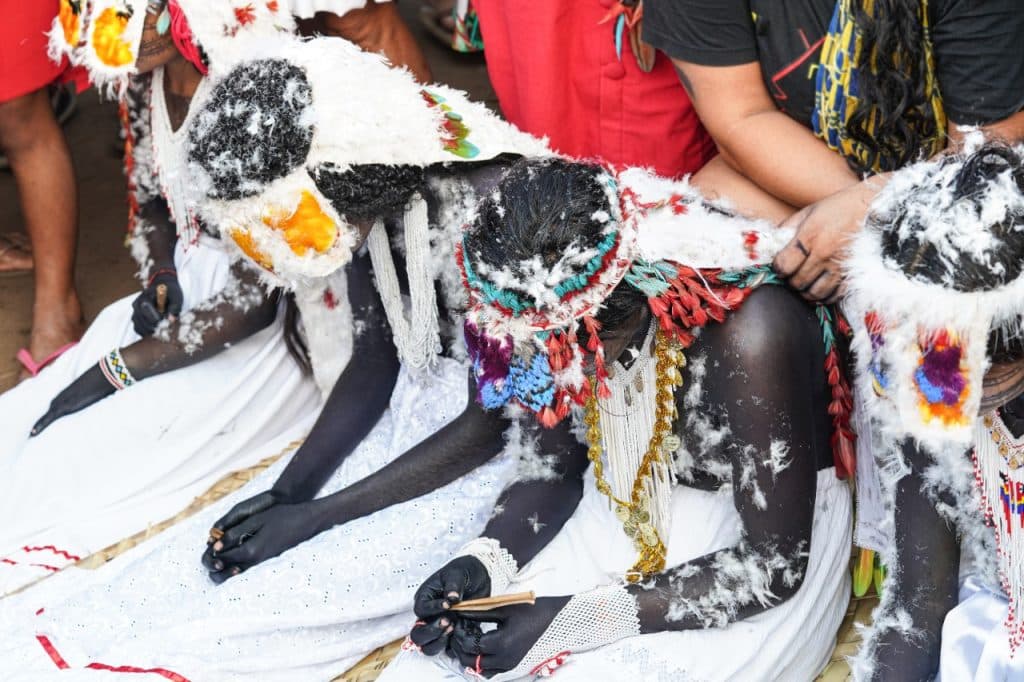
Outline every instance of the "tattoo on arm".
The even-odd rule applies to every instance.
[[[138,57],[150,57],[162,54],[173,48],[173,44],[168,36],[157,36],[152,38],[143,40],[140,45]]]

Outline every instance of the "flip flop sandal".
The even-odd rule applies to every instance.
[[[76,346],[78,342],[73,342],[63,346],[55,351],[40,362],[35,361],[28,349],[24,348],[20,349],[15,356],[18,361],[33,378],[39,375],[40,372],[55,361],[69,350]]]
[[[26,253],[32,253],[31,243],[28,237],[28,235],[21,232],[13,231],[15,232],[8,232],[0,233],[0,242],[4,242],[17,248]]]
[[[13,252],[19,252],[31,256],[31,251],[24,248],[19,244],[17,240],[0,236],[0,258]],[[32,272],[33,266],[26,267],[20,267],[0,269],[0,276],[6,276],[23,275]]]

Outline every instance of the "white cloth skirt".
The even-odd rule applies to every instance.
[[[828,662],[840,624],[849,601],[849,564],[851,532],[851,500],[848,486],[835,478],[833,468],[819,472],[808,572],[800,589],[792,599],[763,613],[724,628],[650,634],[624,639],[599,649],[572,655],[553,677],[561,682],[636,681],[676,682],[722,680],[777,680],[791,682],[812,680]],[[635,561],[635,551],[593,483],[590,473],[579,509],[549,546],[519,573],[527,578],[508,587],[508,592],[534,590],[539,595],[568,595],[610,583],[609,576],[622,574]],[[735,544],[740,539],[740,521],[728,489],[713,493],[678,486],[673,495],[673,523],[667,563],[670,567]],[[458,680],[462,676],[413,650],[403,651],[379,678],[379,682]]]
[[[292,13],[299,18],[311,18],[318,12],[327,12],[342,16],[351,10],[363,8],[368,0],[292,0]],[[391,0],[376,0],[376,2],[387,2]]]
[[[1024,651],[1011,656],[1009,644],[1009,634],[1004,625],[1008,612],[1009,602],[1002,590],[988,585],[976,575],[968,573],[961,577],[959,604],[948,613],[943,625],[939,681],[958,682],[962,680],[974,680],[978,682],[999,682],[1024,679]]]
[[[249,485],[205,511],[94,572],[71,569],[0,604],[0,680],[123,679],[108,667],[169,671],[177,682],[328,681],[359,661],[366,653],[407,633],[415,620],[411,608],[414,592],[428,575],[449,560],[456,550],[483,530],[501,491],[514,476],[515,459],[505,453],[462,478],[433,493],[335,528],[216,587],[199,561],[210,526],[234,504],[269,487],[286,463],[281,461]],[[328,495],[375,472],[459,415],[466,405],[466,369],[459,363],[443,358],[433,377],[415,378],[403,369],[390,408],[321,492]]]
[[[320,396],[312,381],[304,377],[285,346],[280,318],[267,328],[214,357],[190,367],[151,378],[54,423],[37,438],[28,439],[28,432],[56,395],[111,350],[137,341],[131,322],[133,294],[104,308],[77,346],[36,377],[0,396],[0,595],[6,594],[108,545],[174,515],[226,473],[252,465],[274,452],[262,446],[286,433],[293,439],[303,437],[320,407]],[[177,262],[187,310],[218,292],[226,282],[230,265],[218,242],[205,239],[186,249],[179,246]]]

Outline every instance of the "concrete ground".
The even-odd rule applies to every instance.
[[[93,90],[81,96],[79,112],[65,127],[78,175],[80,198],[80,237],[78,251],[77,282],[87,320],[92,320],[105,305],[138,289],[133,276],[134,266],[124,245],[127,212],[119,144],[116,106],[109,102],[101,102]],[[14,385],[20,370],[14,358],[17,349],[26,345],[30,328],[33,285],[31,274],[0,274],[0,393]],[[400,3],[401,10],[424,50],[437,80],[468,91],[477,99],[493,105],[497,102],[488,81],[483,56],[458,54],[446,49],[429,36],[418,21],[418,3]],[[9,171],[0,172],[0,232],[24,231],[14,180]]]

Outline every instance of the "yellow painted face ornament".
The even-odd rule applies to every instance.
[[[106,65],[114,68],[127,66],[135,63],[135,57],[132,51],[132,46],[125,38],[125,34],[132,16],[131,10],[127,8],[107,7],[94,20],[94,24],[91,40],[93,50],[100,61]]]
[[[338,242],[339,232],[337,223],[321,209],[320,204],[310,191],[302,191],[298,205],[292,212],[276,207],[267,208],[262,217],[262,223],[273,230],[279,232],[279,236],[296,256],[303,257],[311,250],[318,254],[325,254]],[[229,232],[232,239],[239,247],[245,255],[265,269],[274,272],[274,260],[258,247],[252,232],[248,228],[234,227]]]
[[[60,4],[58,17],[63,33],[65,43],[70,46],[75,46],[79,43],[81,35],[81,14],[82,0],[61,0]]]
[[[321,254],[326,253],[337,240],[338,234],[338,226],[321,208],[315,197],[308,191],[303,191],[298,206],[292,214],[284,216],[279,212],[268,210],[263,217],[263,222],[270,227],[282,232],[285,241],[296,255],[305,256],[310,248]]]
[[[243,212],[236,213],[230,229],[222,230],[246,257],[265,270],[270,279],[289,286],[297,280],[324,276],[346,265],[351,260],[351,251],[356,242],[355,233],[319,193],[308,188],[290,188]]]

